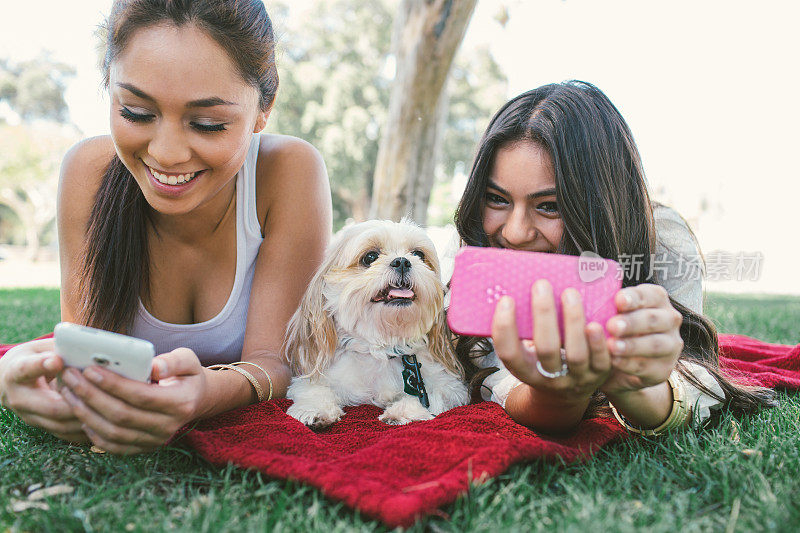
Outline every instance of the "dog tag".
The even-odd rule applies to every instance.
[[[430,407],[428,396],[424,384],[420,369],[422,365],[417,360],[415,354],[403,354],[401,357],[404,368],[402,374],[404,385],[404,392],[410,395],[418,397],[422,405],[426,408]]]

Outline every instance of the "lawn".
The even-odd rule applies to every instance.
[[[564,466],[536,462],[511,468],[507,473],[478,487],[443,510],[445,515],[424,519],[411,530],[442,531],[634,531],[794,531],[800,528],[800,396],[781,392],[781,407],[736,420],[726,415],[716,427],[699,432],[686,431],[662,440],[629,439],[600,451],[590,463]],[[384,530],[382,526],[324,497],[317,490],[232,467],[216,468],[184,449],[171,448],[147,455],[124,458],[95,454],[82,447],[64,445],[40,431],[25,426],[6,410],[0,410],[0,531],[147,531],[173,529],[180,531],[321,531]],[[722,332],[742,333],[773,342],[800,343],[800,297],[736,296],[711,294],[705,308]],[[54,290],[0,290],[0,342],[19,342],[51,331],[58,318],[58,292]],[[37,485],[69,485],[73,492],[43,499],[49,508],[12,512],[11,500],[24,500],[27,492]]]

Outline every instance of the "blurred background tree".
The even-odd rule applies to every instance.
[[[368,213],[379,130],[385,119],[391,81],[385,69],[390,45],[393,12],[388,1],[378,0],[367,3],[360,0],[317,0],[309,11],[314,15],[310,17],[294,17],[295,24],[287,27],[289,3],[279,2],[269,5],[278,28],[285,28],[285,33],[278,35],[280,86],[275,107],[268,124],[269,130],[305,139],[319,149],[325,160],[331,181],[335,222],[338,229],[347,219],[364,220]]]
[[[16,218],[16,222],[10,221],[10,232],[18,233],[25,235],[26,255],[28,259],[37,259],[42,245],[47,243],[54,236],[47,234],[52,232],[56,211],[56,195],[60,161],[69,146],[75,142],[75,136],[57,127],[44,127],[37,125],[24,124],[15,126],[4,125],[0,127],[0,202],[10,210]]]
[[[395,72],[387,119],[382,130],[374,178],[370,217],[397,220],[407,216],[418,223],[425,224],[441,139],[442,124],[446,121],[448,102],[445,88],[456,52],[459,48],[478,0],[401,0],[395,16],[392,44]]]
[[[44,54],[36,59],[15,64],[0,59],[0,103],[4,105],[0,130],[0,206],[0,242],[17,242],[22,235],[26,246],[26,257],[36,259],[42,245],[52,240],[56,206],[56,193],[60,161],[69,146],[79,138],[79,132],[68,122],[68,109],[64,97],[67,79],[75,73],[69,65],[51,60],[48,55]]]
[[[27,122],[39,119],[49,120],[62,124],[68,122],[68,108],[64,98],[67,80],[75,74],[74,67],[52,60],[48,54],[44,53],[35,59],[14,64],[0,58],[0,101],[6,104],[22,120]]]
[[[283,32],[277,36],[279,48],[278,62],[281,84],[267,130],[297,136],[307,140],[320,150],[327,165],[332,187],[335,228],[339,228],[349,219],[358,221],[368,218],[381,130],[386,123],[390,96],[395,75],[395,59],[391,53],[393,21],[399,7],[399,0],[376,0],[372,2],[357,0],[317,0],[308,11],[314,16],[292,18],[295,24],[289,25],[289,2],[271,2],[270,14]],[[430,205],[431,223],[451,223],[454,204],[450,198],[454,175],[469,166],[476,144],[491,115],[505,101],[506,77],[485,48],[462,50],[456,55],[446,90],[446,106],[440,117],[443,121],[441,147],[435,169],[434,201]]]

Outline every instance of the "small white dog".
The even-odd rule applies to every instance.
[[[438,260],[433,244],[421,228],[407,223],[373,220],[346,227],[336,235],[288,327],[285,352],[295,374],[287,393],[294,402],[286,413],[309,426],[320,429],[337,421],[344,415],[343,406],[370,403],[385,409],[379,419],[390,424],[404,424],[417,420],[425,420],[454,407],[466,404],[469,398],[462,371],[446,335],[443,306],[444,288],[440,276]]]

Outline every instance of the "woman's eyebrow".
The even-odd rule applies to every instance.
[[[211,107],[221,105],[239,105],[235,103],[227,101],[221,98],[215,96],[213,97],[205,98],[191,101],[186,104],[186,108]],[[152,102],[156,102],[154,98],[135,86],[128,83],[120,82],[116,85],[127,90],[138,97]]]
[[[536,199],[541,197],[552,196],[556,195],[556,188],[550,188],[528,194],[526,198],[530,200]],[[490,178],[488,181],[488,186],[507,196],[511,196],[511,193],[499,186],[494,182]]]
[[[211,107],[221,105],[239,105],[235,103],[227,101],[215,96],[216,97],[211,97],[192,101],[188,102],[186,106],[188,108],[207,107]]]

